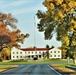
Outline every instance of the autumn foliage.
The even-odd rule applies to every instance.
[[[10,52],[7,51],[11,50],[12,47],[20,47],[19,43],[22,43],[23,45],[24,39],[29,37],[29,34],[22,34],[20,30],[18,29],[17,28],[15,24],[16,23],[18,22],[17,19],[12,16],[12,14],[10,14],[0,13],[0,53],[2,53],[0,56],[0,58],[7,56],[8,55],[9,57],[10,53],[9,55]],[[7,49],[6,50],[6,48],[7,48]],[[4,52],[4,53],[3,54],[3,52]],[[2,54],[2,57],[1,56]]]
[[[42,32],[43,30],[45,38],[47,40],[48,40],[52,38],[54,34],[55,37],[56,35],[56,40],[61,42],[62,43],[62,47],[63,46],[69,51],[67,52],[72,51],[75,53],[76,53],[76,0],[43,0],[45,1],[41,4],[45,5],[43,6],[46,7],[46,11],[38,10],[37,14],[36,14],[39,20],[39,22],[37,26],[39,31]],[[76,54],[72,56],[75,58],[76,58]],[[67,53],[68,55],[69,57],[69,53]]]

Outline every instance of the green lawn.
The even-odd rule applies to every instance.
[[[4,69],[9,68],[12,66],[10,65],[0,65],[0,69]]]
[[[22,64],[48,64],[46,63],[51,64],[55,64],[55,65],[60,67],[64,69],[64,70],[68,70],[64,67],[67,65],[67,60],[64,60],[60,59],[62,60],[58,59],[53,59],[49,60],[48,59],[44,60],[36,60],[38,61],[30,60],[27,61],[23,60],[14,61],[4,62],[0,62],[0,70],[3,69],[7,69],[15,67],[17,67],[17,65]],[[68,64],[72,66],[76,66],[76,65],[72,64]],[[70,60],[70,63],[72,63],[72,60]],[[58,67],[57,66],[57,68],[58,68]]]
[[[50,63],[48,64],[53,63],[63,63],[61,62],[66,63],[66,60],[54,59],[50,59],[52,60],[39,60],[35,61],[33,60],[29,60],[27,61],[23,60],[19,61],[21,60],[17,61],[13,61],[5,62],[0,62],[0,64],[4,64],[2,65],[6,64],[8,65],[13,64],[15,65],[18,64],[16,65],[21,64],[45,64]]]

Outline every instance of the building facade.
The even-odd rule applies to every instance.
[[[62,54],[60,49],[54,48],[50,50],[49,53],[50,54],[49,58],[52,59],[61,59],[62,58]]]
[[[61,58],[61,50],[57,50],[55,48],[54,50],[50,48],[23,48],[19,49],[15,48],[12,48],[11,53],[11,60],[18,60],[31,59],[36,59],[34,58],[39,59],[47,58],[47,53],[49,53],[49,57],[50,59],[53,58]],[[56,52],[55,53],[55,51],[56,51]]]

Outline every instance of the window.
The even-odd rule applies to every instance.
[[[52,53],[52,52],[53,51],[49,52]]]
[[[53,56],[56,57],[56,55]]]
[[[22,54],[22,52],[19,53]]]
[[[18,59],[18,56],[17,57]]]
[[[56,53],[56,51],[53,52]]]
[[[32,54],[32,59],[34,57]]]
[[[27,53],[30,54],[30,52]]]
[[[40,51],[39,53],[41,53]]]
[[[30,58],[30,56],[27,57]]]
[[[36,52],[35,52],[36,54],[38,53]]]
[[[60,53],[60,51],[57,52]]]
[[[22,58],[22,56],[19,57]]]
[[[60,55],[57,56],[60,57]]]
[[[13,58],[15,58],[14,55]]]
[[[52,58],[52,55],[51,56]]]
[[[39,58],[41,58],[41,55],[39,55]]]

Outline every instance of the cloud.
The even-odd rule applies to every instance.
[[[30,7],[25,7],[21,9],[20,7],[20,9],[12,10],[12,13],[15,15],[19,15],[28,13],[32,12],[36,13],[38,10],[42,10],[45,11],[47,9],[40,4],[37,4],[39,5],[35,5]]]
[[[36,14],[37,10],[44,9],[42,5],[41,6],[42,1],[40,0],[40,2],[39,0],[40,4],[36,4],[38,1],[36,0],[37,1],[33,0],[11,0],[7,5],[7,2],[8,0],[5,1],[3,0],[0,2],[1,5],[0,10],[2,10],[3,12],[3,9],[6,13],[10,12],[8,13],[13,13],[15,15],[19,15],[27,13],[34,12],[35,12]],[[35,4],[30,6],[31,2],[34,3],[35,3]],[[27,8],[28,3],[29,5]],[[26,6],[26,4],[27,4],[27,5]]]
[[[3,3],[1,0],[0,5],[1,3],[0,10],[2,9],[9,8],[11,7],[12,9],[13,7],[22,5],[26,3],[29,3],[31,1],[29,0],[24,1],[26,0],[17,0],[19,1],[15,0],[17,1],[11,1],[11,3],[8,3],[7,5],[7,3],[3,1]]]

